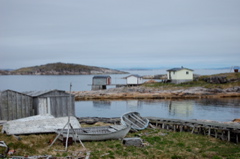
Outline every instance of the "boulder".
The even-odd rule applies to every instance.
[[[142,147],[143,146],[143,142],[141,138],[135,137],[133,138],[124,138],[123,140],[123,144],[126,146],[131,146]]]

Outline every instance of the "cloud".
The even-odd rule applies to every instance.
[[[147,67],[169,66],[186,64],[190,67],[195,67],[197,62],[199,67],[215,66],[219,67],[226,66],[239,65],[236,59],[240,59],[240,21],[239,17],[240,13],[240,1],[236,0],[229,1],[223,0],[201,0],[165,1],[153,0],[149,1],[143,0],[104,0],[82,1],[74,0],[70,1],[64,0],[43,0],[39,1],[17,0],[2,0],[0,3],[0,18],[2,22],[0,26],[0,68],[15,68],[33,65],[44,64],[50,62],[68,62],[91,65],[96,65],[106,67],[137,67],[143,65]]]

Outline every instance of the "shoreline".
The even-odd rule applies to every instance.
[[[206,98],[231,98],[240,97],[240,86],[224,89],[214,88],[214,89],[199,87],[193,87],[182,89],[184,88],[173,88],[168,90],[161,88],[151,88],[139,86],[140,87],[129,87],[113,88],[105,90],[83,91],[76,91],[70,92],[75,95],[75,99],[76,101],[85,100],[105,100],[110,99],[108,100],[127,99],[193,99],[199,98],[197,99]]]

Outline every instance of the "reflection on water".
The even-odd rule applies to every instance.
[[[190,100],[181,102],[177,101],[169,101],[168,109],[169,113],[169,116],[178,117],[188,117],[192,115],[193,114],[193,110],[194,102],[193,100]]]
[[[137,111],[143,116],[152,116],[165,118],[186,119],[198,119],[207,120],[226,121],[230,121],[236,118],[240,118],[240,98],[225,98],[221,99],[205,99],[183,100],[117,100],[105,101],[107,100],[101,101],[80,101],[75,103],[76,107],[76,116],[81,117],[88,117],[86,116],[95,117],[120,117],[124,113],[130,111]]]
[[[111,105],[111,101],[104,101],[101,100],[97,101],[93,101],[92,104],[93,102],[93,107],[105,109],[109,109]]]
[[[143,102],[139,100],[127,100],[126,103],[127,110],[132,111],[140,111],[142,108]]]

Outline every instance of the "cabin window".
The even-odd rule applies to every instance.
[[[187,76],[189,73],[187,70],[186,72]]]

